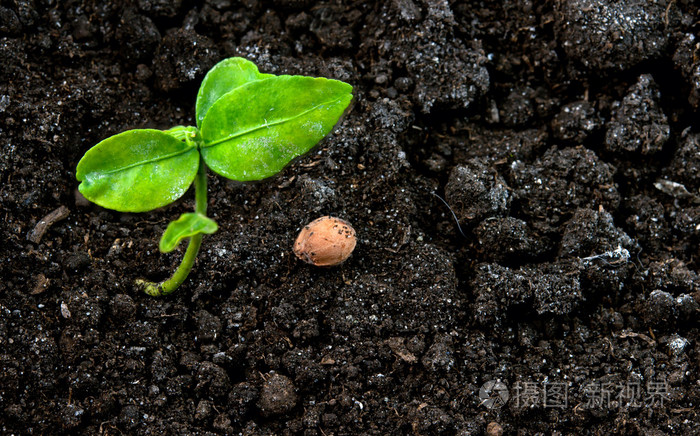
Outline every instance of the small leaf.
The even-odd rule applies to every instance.
[[[182,240],[200,234],[213,234],[218,230],[218,226],[215,221],[199,213],[184,213],[175,221],[170,222],[160,240],[159,248],[161,252],[169,252],[175,249]]]
[[[80,181],[79,190],[87,199],[103,207],[124,212],[143,212],[167,205],[183,195],[193,181],[199,164],[199,157],[196,149],[162,131],[150,129],[138,129],[124,132],[105,139],[87,151],[78,164],[75,177]]]
[[[219,62],[208,72],[203,80],[198,93],[196,103],[196,123],[199,128],[207,112],[214,103],[225,94],[240,86],[249,82],[269,78],[275,75],[259,73],[257,66],[253,63],[243,58],[237,57],[232,57]]]
[[[181,141],[192,142],[196,136],[198,131],[196,127],[179,125],[163,131],[163,132],[168,134]]]
[[[241,181],[259,180],[276,174],[293,159],[307,152],[332,130],[352,99],[352,86],[336,80],[298,76],[278,76],[248,83],[226,94],[214,103],[202,122],[201,135],[203,142],[201,153],[206,164],[215,172],[230,179]]]

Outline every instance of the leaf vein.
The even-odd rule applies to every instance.
[[[269,123],[267,121],[262,125],[243,131],[232,134],[224,138],[219,139],[209,143],[202,144],[201,148],[209,148],[239,137],[267,128],[288,122],[303,116],[313,111],[322,106],[333,104],[340,102],[346,96],[342,96],[336,99],[321,103],[309,109],[291,117]]]
[[[106,175],[113,174],[118,172],[125,171],[132,168],[143,165],[169,159],[183,154],[195,149],[191,147],[188,148],[152,159],[136,162],[125,166],[102,172],[101,173]]]

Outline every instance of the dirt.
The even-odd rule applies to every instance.
[[[556,0],[552,2],[413,0],[385,1],[134,0],[122,2],[15,0],[0,3],[0,211],[0,430],[1,434],[337,434],[608,434],[653,435],[700,434],[700,324],[700,38],[699,5],[690,1]],[[100,140],[129,128],[194,125],[194,102],[199,83],[210,66],[229,56],[245,56],[266,73],[326,76],[354,85],[354,107],[322,145],[274,178],[244,185],[209,174],[210,214],[220,225],[219,232],[207,237],[190,278],[169,298],[152,298],[135,290],[134,279],[167,279],[184,251],[160,255],[156,245],[168,222],[194,206],[192,191],[170,207],[148,213],[124,214],[99,208],[78,195],[74,168],[84,152]],[[349,260],[335,268],[319,268],[296,259],[291,246],[303,225],[325,214],[348,220],[357,231],[357,247]]]

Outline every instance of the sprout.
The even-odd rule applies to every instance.
[[[195,187],[195,212],[182,214],[179,219],[171,222],[162,236],[159,247],[162,252],[173,251],[183,239],[189,239],[189,244],[180,265],[171,278],[159,283],[137,280],[137,285],[150,295],[157,296],[169,294],[179,287],[191,270],[204,234],[211,234],[219,230],[216,222],[206,216],[207,204],[207,168],[224,177],[238,181],[259,180],[276,175],[293,159],[306,153],[332,130],[352,100],[352,87],[347,83],[324,78],[262,74],[252,62],[236,57],[222,60],[207,73],[198,92],[196,104],[196,126],[178,126],[168,130],[142,129],[130,130],[105,139],[87,151],[77,166],[76,177],[80,182],[79,190],[89,200],[103,207],[124,212],[145,212],[170,204],[182,196],[193,182]]]

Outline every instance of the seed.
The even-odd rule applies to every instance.
[[[317,266],[333,266],[342,263],[350,256],[356,245],[356,233],[352,226],[345,220],[328,216],[324,216],[315,220],[304,227],[299,234],[294,245],[293,250],[296,256],[307,263]]]

